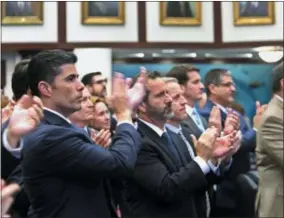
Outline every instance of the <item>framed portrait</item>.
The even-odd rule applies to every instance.
[[[275,23],[275,8],[274,2],[260,1],[242,1],[240,2],[233,2],[233,3],[234,25],[238,26],[247,25],[270,25]]]
[[[43,2],[25,1],[3,1],[1,6],[2,11],[1,22],[4,25],[39,25],[43,24]]]
[[[90,1],[86,2],[82,2],[82,24],[97,25],[123,25],[125,22],[125,2],[113,1]]]
[[[201,2],[189,1],[162,1],[164,2],[160,2],[160,25],[167,25],[176,26],[180,25],[187,26],[197,26],[201,25],[202,20],[201,19],[201,6],[202,8]]]

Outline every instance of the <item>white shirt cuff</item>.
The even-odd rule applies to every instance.
[[[17,148],[13,148],[9,145],[7,137],[7,133],[8,129],[7,127],[4,131],[3,136],[3,145],[6,149],[9,152],[15,157],[19,159],[20,159],[21,153],[22,147],[23,149],[23,143],[24,145],[22,138],[18,144]]]
[[[257,128],[254,127],[253,130],[255,130],[257,133]]]
[[[219,168],[220,164],[219,162],[216,167],[211,161],[210,159],[208,162],[208,164],[210,168],[216,175],[220,175],[220,173]]]
[[[210,172],[210,168],[208,164],[207,164],[205,160],[198,156],[194,158],[194,160],[199,166],[204,174],[208,174]]]

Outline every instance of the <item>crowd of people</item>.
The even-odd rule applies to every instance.
[[[284,93],[283,62],[275,68],[272,84],[274,94],[268,105],[261,105],[256,101],[256,113],[250,126],[241,111],[237,109],[234,99],[236,88],[230,72],[226,69],[212,68],[206,75],[203,84],[197,67],[183,64],[175,66],[167,72],[148,72],[143,66],[133,79],[126,78],[120,73],[113,73],[111,93],[107,89],[107,81],[102,72],[77,72],[75,65],[78,59],[74,53],[61,50],[46,50],[38,53],[28,60],[23,60],[16,65],[12,77],[13,99],[9,100],[1,110],[2,119],[1,142],[2,159],[1,163],[2,173],[1,195],[2,205],[1,215],[9,217],[61,218],[154,217],[244,217],[283,217],[283,97]],[[253,200],[253,207],[248,208],[247,199],[241,194],[243,177],[247,179],[249,184],[255,182],[257,195],[250,193]],[[86,74],[79,79],[81,73]]]

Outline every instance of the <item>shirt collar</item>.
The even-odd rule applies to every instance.
[[[138,119],[141,121],[149,127],[155,132],[159,135],[160,138],[165,131],[166,133],[166,130],[164,126],[164,130],[161,130],[160,128],[153,124],[141,119],[141,118]]]
[[[168,123],[166,124],[166,128],[167,128],[171,131],[177,134],[181,131],[181,125],[180,125],[177,127],[172,125]]]
[[[228,113],[226,108],[221,105],[217,103],[213,102],[220,110],[221,108],[221,112],[222,110],[226,115]]]
[[[187,115],[191,117],[194,110],[194,107],[192,107],[187,104],[185,107],[186,107],[186,113],[189,114]]]
[[[72,124],[70,120],[58,112],[46,107],[44,107],[44,110],[48,111],[55,114],[68,122],[68,123]]]

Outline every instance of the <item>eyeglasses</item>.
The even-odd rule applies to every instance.
[[[233,86],[235,87],[235,83],[231,82],[226,82],[228,83],[221,83],[216,86],[230,87]]]

